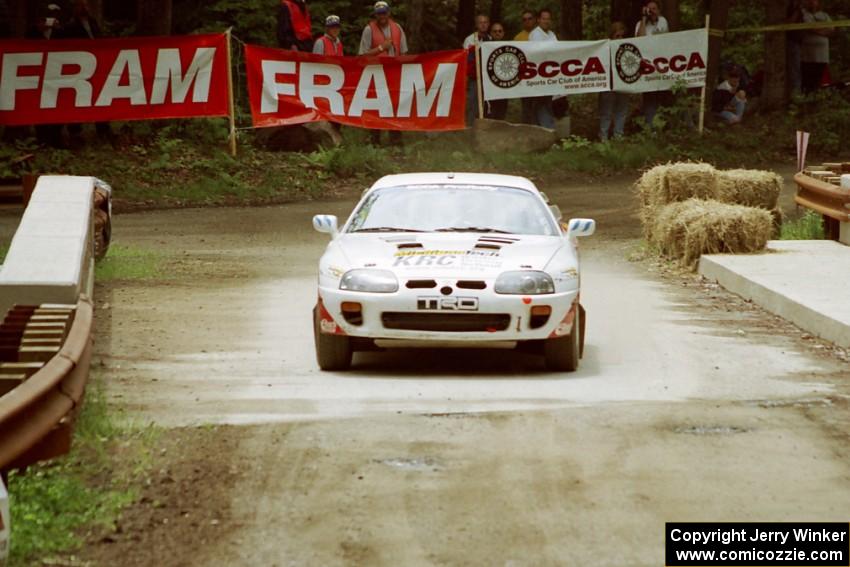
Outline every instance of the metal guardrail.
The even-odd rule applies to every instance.
[[[850,190],[810,176],[803,173],[797,173],[794,178],[798,186],[797,194],[794,199],[798,205],[803,206],[838,222],[850,222]]]
[[[68,335],[58,354],[49,360],[41,369],[0,399],[0,471],[21,467],[66,453],[70,448],[73,423],[78,408],[82,400],[89,369],[93,343],[93,305],[88,297],[82,296],[76,306],[76,312]]]

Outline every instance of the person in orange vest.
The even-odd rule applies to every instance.
[[[313,46],[313,37],[309,9],[306,4],[305,0],[281,0],[278,18],[278,38],[279,46],[285,49],[296,51],[312,52]]]
[[[390,9],[388,3],[384,1],[377,1],[373,8],[374,19],[364,28],[359,48],[359,55],[386,56],[396,56],[408,54],[407,40],[403,28],[390,17]],[[389,135],[390,146],[402,146],[401,132],[396,130],[390,130]],[[372,130],[370,134],[372,145],[380,145],[380,130]]]
[[[325,32],[323,36],[316,40],[313,49],[313,54],[344,56],[344,51],[342,41],[340,40],[341,24],[339,16],[333,15],[328,15],[325,21]]]
[[[408,54],[407,40],[403,28],[390,17],[390,9],[388,3],[384,1],[379,1],[374,4],[374,18],[363,30],[359,51],[359,55],[396,56]]]

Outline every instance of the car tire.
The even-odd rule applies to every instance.
[[[353,354],[350,337],[345,336],[333,335],[320,332],[320,326],[318,308],[314,308],[314,339],[317,363],[322,371],[337,371],[348,370],[351,365]]]
[[[568,336],[545,340],[544,345],[544,357],[546,368],[551,371],[563,371],[572,372],[577,370],[581,356],[583,337],[582,338],[583,319],[582,317],[583,311],[580,307],[576,313],[576,319],[574,322],[572,330]]]

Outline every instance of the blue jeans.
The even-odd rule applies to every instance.
[[[613,117],[614,129],[613,137],[622,137],[624,134],[625,122],[628,115],[629,105],[629,96],[627,93],[603,92],[599,96],[599,118],[600,126],[599,135],[600,141],[607,141],[609,137],[609,132]]]
[[[648,92],[643,94],[642,98],[643,110],[645,119],[648,126],[652,128],[655,115],[661,103],[661,98],[664,94],[660,92]]]
[[[740,99],[736,97],[734,97],[730,104],[734,103],[735,111],[725,110],[716,114],[722,120],[728,124],[735,124],[741,122],[746,106],[746,101]]]
[[[792,95],[796,95],[800,94],[802,87],[801,60],[801,46],[800,42],[793,40],[786,41],[786,55],[787,77],[788,86]]]
[[[548,96],[549,97],[533,97],[533,114],[537,125],[551,129],[555,129],[555,120],[553,108],[552,97]]]

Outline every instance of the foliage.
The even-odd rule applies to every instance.
[[[781,225],[780,240],[823,240],[825,237],[823,218],[818,214],[813,211],[807,210],[799,218],[792,220],[787,220]]]
[[[137,430],[132,432],[108,411],[106,400],[99,382],[93,380],[89,385],[86,400],[76,426],[72,454],[47,464],[35,465],[24,471],[12,471],[9,475],[9,491],[13,517],[12,527],[10,567],[32,565],[36,559],[62,552],[78,549],[83,541],[84,529],[112,529],[120,511],[135,499],[134,492],[123,487],[126,480],[113,475],[110,466],[110,452],[117,437],[130,437],[150,441],[153,430]]]
[[[151,279],[161,275],[163,259],[156,251],[112,243],[106,257],[96,264],[96,281],[103,282],[113,280],[126,280]]]

